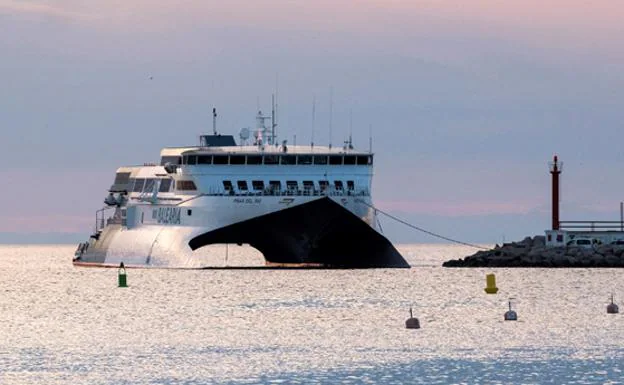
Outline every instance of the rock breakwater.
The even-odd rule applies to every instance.
[[[624,245],[607,244],[603,245],[594,245],[590,248],[574,246],[546,247],[544,236],[526,237],[527,238],[519,242],[506,243],[501,246],[497,245],[492,249],[480,251],[462,259],[450,260],[443,263],[443,267],[546,267],[550,268],[571,267],[624,267]]]

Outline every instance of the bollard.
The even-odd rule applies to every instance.
[[[419,329],[420,327],[419,321],[418,319],[413,317],[412,310],[411,306],[410,308],[410,318],[406,320],[406,328],[409,329]]]
[[[121,262],[118,271],[118,287],[127,287],[127,277],[125,268],[123,262]]]
[[[517,321],[517,313],[511,309],[511,300],[509,300],[508,305],[509,305],[509,309],[504,315],[504,320],[507,321]]]
[[[484,289],[487,294],[495,294],[498,292],[498,288],[496,286],[495,274],[487,274],[486,277],[486,288]]]
[[[614,303],[613,294],[611,296],[611,302],[607,307],[607,313],[610,314],[615,314],[619,313],[619,309],[617,305]]]

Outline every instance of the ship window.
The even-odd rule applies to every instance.
[[[275,155],[265,155],[264,158],[264,164],[267,165],[272,165],[279,164],[279,156]]]
[[[192,209],[188,209],[187,211],[187,215],[190,216],[192,215]]]
[[[303,186],[304,190],[312,190],[314,189],[314,185],[313,181],[303,181]]]
[[[356,156],[350,155],[348,155],[344,157],[344,165],[355,165],[356,163]]]
[[[369,156],[364,155],[362,156],[357,156],[357,165],[368,165],[372,163],[373,162],[369,162]]]
[[[263,190],[264,188],[264,181],[260,180],[253,180],[252,182],[252,186],[254,190]]]
[[[344,158],[340,155],[333,155],[329,156],[329,164],[332,165],[342,165],[342,158]]]
[[[145,179],[141,178],[137,178],[136,180],[135,178],[135,183],[132,191],[135,192],[142,192],[145,183]]]
[[[355,190],[354,189],[354,181],[347,181],[347,189],[351,191]]]
[[[270,189],[273,191],[281,191],[281,182],[279,181],[270,181],[269,184]]]
[[[238,182],[237,180],[237,185],[238,189],[242,191],[246,191],[248,190],[247,181],[243,180],[239,180]]]
[[[122,185],[127,184],[129,183],[130,175],[132,173],[123,172],[121,173],[116,173],[116,176],[114,182],[115,185]]]
[[[168,163],[174,165],[178,165],[182,163],[182,161],[181,157],[177,156],[163,156],[161,159],[161,165],[163,166]]]
[[[160,181],[159,192],[169,192],[171,187],[171,184],[172,180],[170,179],[161,179]]]
[[[299,155],[297,160],[298,164],[303,165],[308,165],[312,164],[312,156],[310,155]]]
[[[223,186],[226,192],[227,190],[228,192],[233,190],[232,182],[228,180],[225,180],[221,183],[223,183]]]
[[[325,180],[321,180],[323,181],[319,181],[319,186],[321,191],[323,191],[327,189],[329,184],[329,182]]]
[[[226,155],[217,155],[213,156],[213,164],[218,165],[227,165],[228,163],[228,156]]]
[[[196,190],[196,186],[194,182],[195,181],[187,180],[181,180],[177,182],[177,190],[184,191],[191,191]]]
[[[149,178],[148,180],[147,178],[143,189],[146,192],[152,192],[154,188],[155,180],[156,179]]]
[[[254,164],[252,165],[262,164],[262,156],[260,155],[248,155],[247,158],[247,164]]]
[[[288,190],[297,190],[298,188],[298,182],[296,181],[286,181],[286,185]]]
[[[323,165],[327,164],[327,156],[323,155],[315,155],[314,158],[314,164],[317,165]]]
[[[245,156],[243,155],[234,155],[230,156],[230,164],[235,165],[241,165],[245,164]]]
[[[335,182],[334,180],[334,185],[336,190],[343,190],[343,182],[338,180],[336,180]]]
[[[197,163],[197,164],[202,165],[208,165],[212,164],[212,155],[200,155],[202,156],[198,156]]]
[[[284,165],[292,165],[296,164],[296,156],[294,155],[285,155],[281,156],[281,164]]]
[[[192,156],[188,156],[187,160],[187,164],[190,165],[196,165],[197,163],[197,156],[195,155],[190,155]]]

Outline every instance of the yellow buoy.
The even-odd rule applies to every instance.
[[[486,293],[491,294],[495,294],[498,292],[498,288],[496,286],[496,282],[495,275],[493,274],[487,274],[486,277],[486,288],[484,289]]]

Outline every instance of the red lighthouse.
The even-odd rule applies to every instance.
[[[555,155],[552,162],[549,163],[550,172],[552,176],[552,230],[559,230],[560,226],[559,219],[559,176],[561,173],[563,163],[558,161],[558,157]]]

